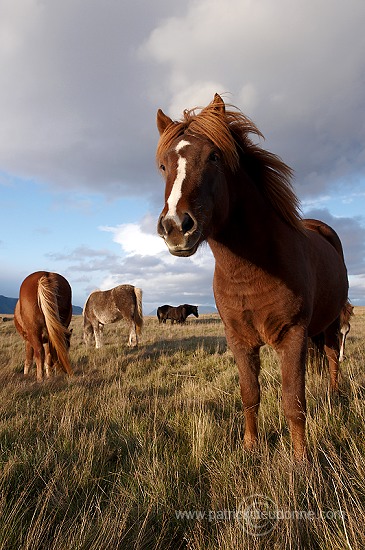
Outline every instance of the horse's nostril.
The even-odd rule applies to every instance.
[[[188,232],[194,227],[195,223],[195,222],[191,216],[187,213],[185,213],[184,216],[182,223],[182,231],[184,234]]]
[[[159,217],[157,228],[159,235],[163,236],[167,233],[166,232],[164,224],[164,217],[161,213],[160,219]]]
[[[161,215],[158,222],[158,233],[162,236],[166,236],[171,232],[172,228],[172,223],[170,219],[166,218],[162,215]]]

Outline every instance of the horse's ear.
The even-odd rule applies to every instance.
[[[162,110],[160,108],[157,113],[157,127],[160,135],[162,135],[166,128],[173,122],[171,118],[164,114]]]
[[[222,114],[226,113],[225,112],[225,105],[223,100],[219,94],[217,93],[216,92],[213,100],[211,104],[215,110]]]

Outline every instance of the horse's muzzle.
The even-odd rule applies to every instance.
[[[187,212],[182,215],[182,219],[177,216],[172,217],[172,216],[161,214],[158,222],[157,229],[158,233],[165,241],[171,254],[184,257],[193,255],[196,251],[200,243],[199,240],[200,235],[197,222],[194,216]]]

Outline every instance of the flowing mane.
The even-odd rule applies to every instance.
[[[213,102],[198,112],[199,108],[184,110],[182,121],[173,121],[165,130],[160,138],[157,149],[156,158],[161,159],[171,147],[175,139],[183,135],[205,136],[221,151],[225,166],[233,173],[237,172],[241,164],[257,186],[284,220],[297,230],[303,231],[302,219],[299,209],[299,201],[292,189],[291,180],[293,174],[291,168],[287,165],[276,155],[261,148],[250,139],[249,134],[253,134],[261,138],[265,137],[252,121],[239,110],[222,110]],[[221,107],[225,107],[224,102]]]

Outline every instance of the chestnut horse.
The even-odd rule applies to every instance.
[[[138,346],[138,336],[141,332],[143,324],[142,303],[142,290],[131,285],[125,284],[106,291],[97,290],[92,292],[89,296],[85,304],[83,312],[84,324],[84,340],[87,346],[95,339],[96,348],[102,347],[102,339],[104,324],[117,322],[123,318],[129,322],[130,332],[128,346]]]
[[[308,338],[323,333],[325,350],[329,364],[331,389],[338,390],[340,316],[347,304],[348,280],[340,241],[336,233],[321,221],[300,219],[298,200],[291,187],[291,169],[278,157],[253,143],[248,134],[262,135],[253,122],[235,108],[228,109],[217,93],[213,101],[201,111],[185,110],[181,121],[174,121],[158,109],[157,124],[160,135],[156,157],[161,172],[165,180],[165,204],[158,222],[158,233],[165,241],[171,254],[178,256],[192,256],[203,241],[207,241],[215,257],[214,292],[217,306],[224,324],[227,341],[237,362],[245,419],[244,445],[248,450],[255,445],[258,437],[257,420],[260,398],[259,374],[260,368],[259,350],[265,344],[271,345],[278,353],[281,362],[283,407],[290,428],[295,458],[299,460],[306,458],[305,429],[306,410],[305,387],[305,371]]]
[[[50,369],[57,364],[69,375],[73,374],[68,355],[71,333],[68,329],[72,316],[71,288],[67,280],[61,275],[52,272],[38,271],[25,278],[20,288],[19,298],[14,313],[14,323],[17,330],[26,342],[26,358],[24,368],[24,375],[27,375],[35,357],[37,372],[37,380],[42,381],[45,364],[46,377],[50,376]]]

